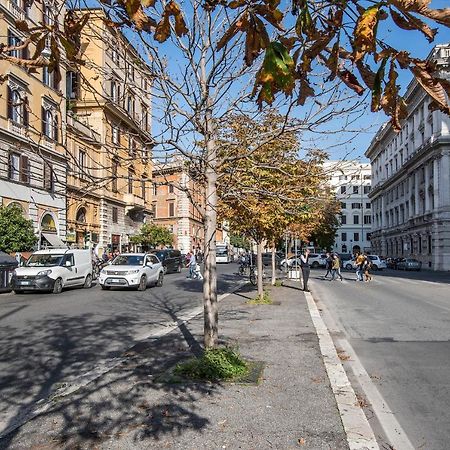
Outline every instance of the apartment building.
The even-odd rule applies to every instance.
[[[0,59],[0,73],[5,80],[0,85],[0,203],[4,205],[17,204],[23,211],[25,216],[31,219],[39,239],[38,246],[61,245],[66,235],[66,164],[64,140],[66,102],[65,97],[65,68],[63,63],[59,66],[63,78],[60,82],[47,68],[32,70],[28,70],[7,59]],[[39,2],[26,2],[22,0],[0,0],[0,26],[2,36],[0,42],[8,46],[19,46],[24,40],[26,35],[17,28],[16,21],[26,21],[30,27],[43,23],[50,26],[54,23],[53,11],[58,10]],[[36,50],[33,44],[26,48],[10,51],[9,56],[26,59]],[[46,57],[50,52],[47,46],[41,54]]]
[[[173,247],[185,252],[198,247],[203,248],[204,242],[203,210],[205,202],[204,189],[195,184],[189,175],[186,164],[181,159],[168,163],[155,165],[153,172],[153,222],[157,225],[167,227],[174,235]]]
[[[132,45],[120,31],[107,25],[103,11],[99,9],[90,9],[76,14],[89,14],[89,19],[80,36],[85,64],[79,68],[70,68],[67,72],[69,180],[68,193],[68,219],[70,240],[80,242],[87,239],[103,251],[115,249],[126,250],[132,247],[128,238],[138,232],[143,223],[150,219],[152,214],[151,187],[152,168],[151,153],[153,142],[151,134],[151,74],[149,68]]]
[[[378,254],[394,257],[412,257],[422,261],[422,267],[438,270],[450,270],[450,118],[438,110],[432,112],[429,108],[431,99],[415,80],[408,86],[405,97],[408,108],[408,117],[403,121],[401,131],[397,134],[389,124],[385,124],[378,132],[366,152],[366,156],[371,160],[373,188],[370,196],[373,208],[373,222],[372,244]],[[436,46],[428,57],[436,63],[441,77],[450,80],[450,44]]]
[[[371,171],[370,164],[361,163],[357,161],[329,161],[324,164],[324,170],[329,180],[329,184],[341,206],[341,212],[338,218],[340,225],[336,232],[336,236],[333,251],[340,253],[354,253],[364,251],[371,251],[371,239],[372,223],[371,203],[369,197],[369,193],[371,189]]]

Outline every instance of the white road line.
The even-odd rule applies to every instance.
[[[351,450],[362,449],[380,449],[375,436],[364,413],[359,405],[357,398],[338,356],[331,337],[321,317],[313,298],[310,293],[305,292],[309,311],[319,339],[319,343],[324,362],[331,386],[336,399],[341,418],[347,437],[348,445]]]
[[[351,368],[353,373],[358,380],[358,382],[363,390],[366,397],[370,403],[377,418],[392,448],[404,450],[415,450],[407,435],[395,417],[393,413],[364,368],[354,350],[346,338],[341,338],[335,337],[336,344],[350,359],[346,362]],[[336,325],[333,318],[324,304],[319,301],[318,303],[328,325],[328,329],[330,329],[338,335],[341,331]]]

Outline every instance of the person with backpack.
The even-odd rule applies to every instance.
[[[361,254],[357,254],[356,263],[356,272],[357,280],[355,281],[364,281],[363,278],[364,264],[366,259],[362,253]]]
[[[324,278],[328,278],[327,277],[329,273],[332,277],[332,274],[333,258],[331,254],[328,252],[327,251],[326,256],[325,266],[326,270],[327,270],[325,275]]]
[[[340,271],[341,263],[339,258],[338,255],[334,254],[332,258],[333,258],[332,262],[331,279],[330,281],[334,281],[338,276],[340,279],[340,281],[343,281],[343,278]]]

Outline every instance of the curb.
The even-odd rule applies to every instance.
[[[309,292],[304,292],[311,318],[313,322],[319,341],[320,349],[328,376],[336,401],[346,435],[348,444],[350,449],[367,449],[380,450],[372,429],[362,409],[359,405],[357,398],[340,361],[335,347],[327,328],[322,319],[312,296]]]

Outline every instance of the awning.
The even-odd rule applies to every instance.
[[[58,248],[66,248],[67,246],[58,236],[54,234],[42,233],[42,237],[44,237],[49,243],[51,247]]]

